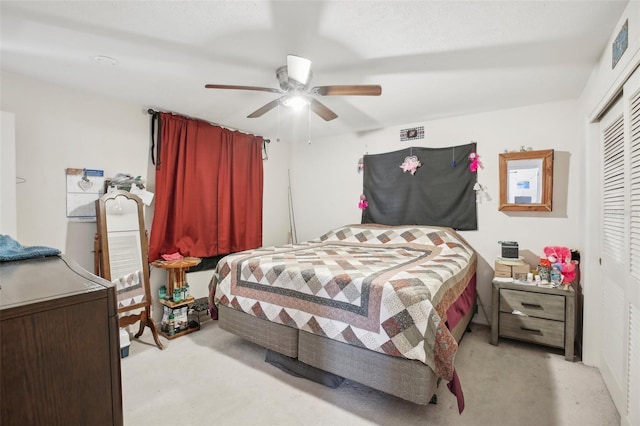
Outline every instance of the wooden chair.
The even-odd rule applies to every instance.
[[[165,349],[160,341],[157,327],[151,316],[151,307],[152,299],[150,289],[148,253],[148,239],[144,221],[142,202],[139,197],[124,190],[118,190],[106,194],[96,201],[96,216],[97,230],[94,242],[95,251],[94,260],[95,274],[104,278],[116,285],[118,304],[119,324],[121,328],[140,322],[140,327],[136,339],[142,335],[146,327],[150,328],[155,342],[159,349]]]

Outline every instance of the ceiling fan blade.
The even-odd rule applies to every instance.
[[[246,117],[249,118],[256,118],[261,116],[268,112],[274,108],[279,104],[281,97],[272,101],[261,107]]]
[[[329,86],[320,86],[312,88],[310,92],[323,96],[351,95],[360,96],[377,96],[381,95],[382,89],[380,85],[333,85]]]
[[[310,106],[311,110],[322,118],[326,121],[329,121],[337,118],[337,114],[336,114],[326,106],[315,99],[311,98],[310,100]]]
[[[282,91],[278,89],[263,87],[251,86],[229,85],[210,84],[206,84],[204,88],[213,89],[225,89],[242,90],[261,91],[275,93],[282,93]]]
[[[307,82],[309,78],[311,67],[311,60],[301,57],[293,55],[287,55],[287,70],[288,78],[293,80],[299,83],[304,86]]]

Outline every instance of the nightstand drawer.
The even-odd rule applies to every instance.
[[[550,346],[561,347],[565,347],[565,338],[564,334],[565,328],[565,324],[561,322],[506,313],[500,313],[500,323],[499,332],[500,336],[518,339]]]
[[[504,289],[500,289],[500,311],[510,313],[517,310],[531,317],[550,319],[558,321],[565,321],[565,297],[556,295],[528,292],[516,290]]]

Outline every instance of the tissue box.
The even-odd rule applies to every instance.
[[[120,329],[120,352],[121,358],[126,358],[129,354],[130,342],[130,338],[128,333],[125,329]]]

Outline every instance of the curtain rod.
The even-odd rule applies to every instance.
[[[243,133],[249,134],[249,133],[238,129],[232,128],[228,126],[222,125],[218,123],[207,121],[209,120],[202,120],[204,119],[190,117],[183,114],[179,114],[172,112],[169,111],[169,113],[184,116],[188,118],[204,121],[205,121],[210,124],[228,129],[228,130],[237,131]],[[147,109],[148,114],[153,115],[160,112],[155,110],[151,108]],[[265,139],[263,136],[263,141],[267,143],[270,143],[270,139]],[[256,136],[258,135],[253,135]]]

